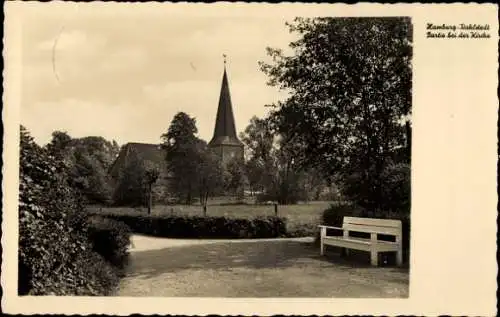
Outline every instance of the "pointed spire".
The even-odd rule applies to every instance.
[[[232,106],[226,69],[226,55],[223,53],[224,63],[224,69],[221,88],[218,107],[213,138],[210,142],[210,145],[241,145],[242,143],[237,137]]]

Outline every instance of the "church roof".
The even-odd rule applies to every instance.
[[[218,107],[213,137],[209,144],[210,146],[223,145],[231,145],[242,146],[242,142],[237,137],[235,124],[228,81],[228,78],[225,66],[222,81]]]
[[[137,159],[141,161],[148,161],[156,165],[161,168],[165,166],[166,162],[165,153],[160,144],[136,143],[126,143],[122,148],[118,156],[114,162],[111,166],[109,170],[109,174],[113,177],[118,177],[121,170],[129,164],[133,159]]]

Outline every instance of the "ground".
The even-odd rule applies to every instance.
[[[157,238],[134,235],[132,239],[131,258],[127,276],[122,280],[117,296],[216,297],[355,297],[359,298],[376,297],[408,297],[409,272],[407,268],[379,267],[370,267],[369,262],[357,259],[341,258],[336,252],[330,252],[327,257],[320,257],[318,247],[313,244],[311,238],[250,240],[186,240]]]

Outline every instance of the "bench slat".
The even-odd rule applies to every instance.
[[[359,232],[372,233],[382,234],[393,235],[401,235],[401,228],[385,227],[375,226],[361,225],[349,223],[345,223],[343,227],[346,230]]]
[[[349,223],[350,224],[365,225],[370,226],[393,227],[398,228],[402,227],[401,220],[389,219],[365,218],[353,217],[344,217],[343,220],[344,225],[345,224]]]
[[[331,229],[344,230],[344,228],[340,227],[328,226],[324,225],[320,225],[317,227]]]
[[[378,252],[397,251],[399,246],[396,242],[383,241],[379,240],[374,243],[373,244],[371,240],[359,238],[348,238],[332,236],[327,236],[323,238],[323,243],[326,245],[356,249],[360,250],[369,251],[376,247]]]

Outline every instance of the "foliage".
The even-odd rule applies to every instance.
[[[116,205],[144,206],[146,204],[148,192],[147,189],[147,174],[149,166],[148,162],[141,160],[136,157],[132,157],[125,168],[119,173],[121,174],[116,185],[113,198],[115,206]]]
[[[347,216],[352,216],[356,217],[361,215],[362,211],[360,208],[352,204],[338,204],[336,205],[332,205],[328,208],[323,211],[322,218],[322,224],[339,227],[341,227],[343,222],[343,218]]]
[[[208,198],[218,193],[222,189],[224,180],[223,177],[223,170],[220,159],[215,153],[208,148],[206,144],[201,144],[198,148],[195,159],[196,159],[196,169],[197,179],[195,190],[199,197],[200,204],[202,205],[205,215]]]
[[[408,144],[403,123],[411,113],[411,54],[412,28],[409,18],[298,18],[289,26],[291,32],[295,32],[301,37],[290,44],[295,54],[287,57],[278,49],[268,49],[272,63],[261,63],[261,68],[269,77],[269,84],[288,91],[290,98],[275,105],[270,117],[278,132],[285,133],[294,144],[300,145],[296,159],[304,166],[317,166],[329,177],[341,172],[344,178],[353,177],[359,185],[359,191],[347,189],[348,194],[356,194],[355,199],[366,208],[381,208],[382,190],[380,176],[397,151]]]
[[[410,165],[406,163],[400,163],[396,164],[389,164],[384,170],[381,176],[382,184],[381,183],[383,202],[382,208],[396,214],[400,214],[404,217],[409,215],[411,202],[411,172]]]
[[[226,191],[231,193],[239,199],[237,200],[243,200],[244,196],[244,187],[247,181],[245,170],[245,164],[243,159],[239,158],[235,158],[230,160],[225,167],[225,171],[223,183]]]
[[[163,237],[178,238],[268,238],[286,236],[286,218],[270,216],[261,216],[250,219],[219,217],[181,216],[177,215],[156,215],[99,213],[104,217],[122,222],[128,225],[134,233]]]
[[[208,148],[206,142],[196,137],[197,130],[196,125],[196,120],[185,113],[179,112],[174,117],[166,134],[162,135],[163,145],[167,153],[166,159],[169,172],[172,177],[169,185],[172,192],[183,201],[187,204],[193,203],[194,197],[198,196],[202,205],[205,206],[209,197],[219,192],[223,182],[223,172],[220,158]]]
[[[112,191],[108,177],[108,170],[114,160],[118,154],[119,149],[118,144],[114,141],[110,142],[101,137],[96,137],[72,138],[66,132],[56,131],[52,135],[52,140],[46,147],[49,154],[60,160],[63,160],[68,168],[68,173],[71,186],[79,190],[88,203],[98,203],[107,204],[111,202]]]
[[[118,269],[122,275],[128,262],[128,248],[130,244],[130,238],[131,232],[128,226],[123,223],[118,221],[97,216],[89,218],[88,235],[93,247],[93,251],[99,254],[108,262]]]
[[[65,164],[47,153],[47,150],[38,146],[25,128],[21,126],[20,163],[19,230],[19,276],[18,291],[20,295],[45,295],[49,294],[62,295],[108,295],[118,283],[117,272],[100,256],[92,251],[92,246],[87,236],[86,213],[81,201],[74,190],[70,187]]]
[[[162,135],[163,142],[163,146],[166,150],[166,159],[169,172],[172,177],[169,187],[171,191],[175,194],[187,204],[191,204],[195,195],[194,191],[197,184],[197,169],[199,161],[199,147],[203,146],[203,142],[194,135],[198,132],[196,125],[196,120],[183,112],[179,112],[174,117],[169,127],[168,132]]]
[[[247,154],[248,158],[246,166],[249,182],[252,188],[257,188],[262,191],[257,197],[258,201],[276,201],[281,204],[288,204],[307,199],[306,189],[303,185],[305,171],[297,163],[295,156],[297,144],[288,139],[287,135],[283,133],[276,135],[272,128],[271,123],[268,119],[261,119],[253,117],[241,137],[247,148]]]

